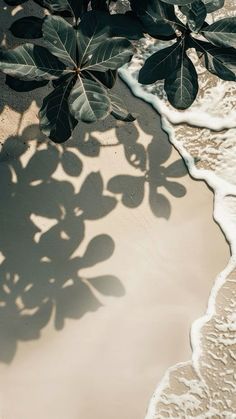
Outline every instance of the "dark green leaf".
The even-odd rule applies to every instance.
[[[73,16],[74,16],[76,20],[81,16],[87,11],[87,9],[89,1],[87,0],[45,0],[45,2],[48,8],[52,11],[57,12],[66,11],[70,11]]]
[[[120,97],[113,93],[109,92],[108,92],[111,103],[111,114],[114,118],[127,122],[131,122],[135,120],[135,118],[132,114],[128,112],[124,105],[124,101]]]
[[[18,92],[26,92],[31,91],[38,88],[42,87],[48,84],[48,80],[37,81],[35,80],[21,80],[8,75],[6,77],[6,84],[12,89]]]
[[[47,16],[44,21],[42,29],[43,33],[43,37],[48,48],[50,52],[58,58],[70,68],[76,68],[76,51],[77,45],[76,32],[73,27],[62,18],[58,16]]]
[[[45,4],[49,10],[57,12],[65,11],[69,11],[72,12],[70,6],[69,2],[66,0],[43,0]]]
[[[232,81],[236,81],[236,56],[234,48],[221,48],[206,42],[200,41],[192,38],[192,43],[193,47],[195,47],[199,54],[203,63],[208,70],[219,77],[224,80]]]
[[[181,25],[184,29],[184,25],[179,22],[175,14],[173,5],[168,5],[158,0],[131,0],[131,5],[132,9],[141,21],[143,25],[143,30],[149,34],[154,37],[175,37],[175,29]]]
[[[117,75],[117,71],[115,70],[109,70],[105,72],[91,71],[84,71],[83,73],[85,77],[85,78],[89,78],[95,81],[97,81],[101,83],[106,87],[110,89],[114,86],[116,79]]]
[[[215,22],[205,28],[201,32],[207,39],[217,46],[224,47],[231,47],[236,48],[236,17],[231,17],[229,18],[225,18]]]
[[[139,39],[144,36],[141,23],[135,16],[127,14],[103,14],[102,18],[103,24],[107,25],[110,29],[110,33],[112,36],[123,37],[133,40]]]
[[[166,78],[164,86],[168,99],[173,106],[178,109],[182,110],[187,108],[191,106],[195,99],[198,91],[198,77],[194,65],[184,51],[183,52],[182,57],[178,61],[176,69]]]
[[[110,36],[110,28],[106,25],[103,24],[103,16],[107,17],[106,14],[92,11],[85,14],[82,19],[79,25],[77,32],[77,41],[79,53],[79,66],[82,62],[84,63],[88,58],[96,49],[102,42],[107,40]]]
[[[179,55],[182,49],[182,42],[177,42],[179,43],[175,43],[169,47],[161,49],[149,57],[142,68],[139,73],[139,82],[143,84],[150,84],[154,83],[158,80],[161,80],[167,77],[176,67]]]
[[[193,3],[196,0],[161,0],[165,3],[173,5],[177,5],[182,6],[184,5]]]
[[[15,37],[31,39],[41,38],[42,36],[42,28],[43,20],[44,19],[33,16],[28,16],[30,17],[24,17],[15,21],[11,26],[9,29],[11,32]]]
[[[128,40],[124,38],[117,38],[113,39],[109,39],[106,41],[101,43],[98,47],[94,52],[91,57],[86,64],[82,65],[82,70],[105,71],[110,70],[116,70],[124,64],[130,61],[132,54],[133,56],[132,45]]]
[[[216,11],[224,6],[225,0],[203,0],[204,4],[206,5],[207,13],[211,13]]]
[[[200,0],[197,0],[192,3],[188,5],[180,7],[181,12],[187,17],[188,25],[191,31],[197,32],[203,26],[207,13],[205,4]]]
[[[40,127],[43,133],[56,143],[61,143],[66,141],[71,135],[71,133],[77,122],[70,113],[68,101],[69,96],[72,88],[75,82],[74,77],[75,76],[67,75],[65,77],[61,78],[61,82],[49,95],[45,97],[44,101],[39,113],[40,121]]]
[[[6,51],[0,51],[0,70],[7,74],[20,78],[24,77],[28,79],[51,79],[56,78],[61,76],[65,70],[65,66],[45,48],[36,45],[30,44],[26,44],[19,46],[12,50]]]
[[[110,113],[111,109],[110,101],[106,91],[102,86],[102,85],[92,80],[86,79],[79,77],[76,84],[72,90],[70,97],[71,111],[73,115],[77,120],[81,120],[88,123],[93,122],[99,119],[103,119]]]

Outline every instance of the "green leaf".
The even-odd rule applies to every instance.
[[[205,4],[200,0],[197,0],[190,4],[180,7],[181,12],[187,17],[188,25],[191,31],[197,32],[203,26],[207,13]]]
[[[49,95],[44,98],[42,107],[39,112],[40,122],[40,128],[44,134],[50,138],[53,142],[60,143],[65,142],[71,135],[71,133],[77,122],[73,117],[70,112],[69,108],[68,99],[73,86],[75,82],[74,76],[70,74],[65,76],[61,78],[61,82]]]
[[[135,40],[139,39],[144,36],[141,23],[135,16],[128,14],[105,14],[103,13],[101,17],[103,24],[109,27],[111,36],[124,37],[128,39]]]
[[[129,62],[133,54],[132,47],[131,43],[127,39],[123,38],[117,38],[113,39],[109,39],[106,41],[101,43],[91,56],[84,66],[82,62],[82,70],[107,71],[108,69],[115,70],[122,66],[125,63]]]
[[[215,22],[212,24],[203,29],[201,32],[204,36],[206,38],[211,42],[217,46],[227,47],[231,47],[236,48],[236,17],[231,17],[229,18],[225,18]]]
[[[196,0],[162,0],[163,2],[168,4],[182,6],[184,5],[193,3]]]
[[[198,77],[194,65],[186,54],[183,47],[183,52],[181,57],[178,61],[176,69],[166,78],[164,86],[168,99],[173,106],[178,109],[183,110],[191,106],[195,99],[197,95],[198,91]]]
[[[159,0],[131,0],[131,8],[141,21],[143,25],[143,30],[147,33],[156,38],[161,37],[175,37],[175,30],[178,26],[184,28],[184,25],[177,19],[172,5],[168,5]]]
[[[92,11],[85,14],[82,19],[78,27],[77,34],[77,42],[79,54],[79,66],[81,66],[81,63],[85,63],[88,58],[96,49],[102,42],[107,40],[110,36],[110,29],[108,25],[103,25],[103,16],[106,16],[106,14]]]
[[[87,9],[89,1],[87,0],[45,0],[45,2],[48,8],[52,11],[58,12],[65,11],[70,11],[73,16],[75,17],[76,21],[81,16],[87,11]]]
[[[70,11],[72,14],[72,11],[69,2],[66,0],[43,0],[45,4],[50,11],[55,12]]]
[[[152,55],[147,59],[139,73],[139,82],[145,85],[154,83],[158,80],[165,79],[176,67],[179,55],[182,49],[182,42],[177,42],[170,46],[171,47],[164,48],[158,51]]]
[[[77,48],[76,32],[73,27],[62,18],[58,16],[47,16],[44,21],[42,29],[44,41],[50,52],[62,61],[66,65],[70,68],[76,68],[77,64],[76,63],[76,46]]]
[[[83,78],[79,76],[76,84],[72,90],[70,97],[70,103],[71,111],[73,115],[77,120],[81,120],[88,123],[97,121],[99,119],[103,119],[110,113],[111,109],[110,101],[106,91],[101,84],[95,82],[95,81]]]
[[[222,79],[228,81],[236,81],[236,56],[234,48],[221,48],[216,46],[209,43],[194,39],[192,39],[192,45],[198,52],[200,56],[201,60],[205,66],[212,74],[216,75]]]
[[[26,92],[34,90],[38,88],[43,87],[48,84],[49,81],[47,80],[38,81],[34,80],[21,80],[8,75],[6,77],[6,84],[13,90],[14,90],[18,92]]]
[[[128,112],[124,105],[124,101],[120,97],[113,93],[109,92],[108,93],[111,103],[111,114],[114,118],[127,122],[131,122],[135,120],[136,119],[132,114]]]
[[[203,0],[204,4],[206,5],[207,13],[211,13],[216,11],[224,6],[225,0]]]
[[[103,85],[109,89],[110,89],[114,86],[116,79],[117,75],[117,71],[115,70],[109,70],[105,72],[91,71],[83,71],[85,78],[90,78],[90,79],[103,84]]]
[[[26,44],[19,46],[12,50],[7,51],[1,50],[0,53],[0,70],[7,74],[20,78],[24,77],[28,79],[53,79],[61,76],[65,70],[65,65],[62,63],[47,50],[46,48],[39,46],[31,44]]]
[[[14,36],[16,37],[28,39],[32,39],[41,38],[42,36],[42,28],[43,20],[44,19],[33,16],[28,16],[30,17],[24,17],[15,21],[11,26],[9,29]]]

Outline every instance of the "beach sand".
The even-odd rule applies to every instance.
[[[145,103],[133,97],[125,86],[119,81],[118,88],[128,107],[138,115],[135,123],[121,124],[111,119],[89,126],[80,125],[74,132],[73,139],[63,146],[55,146],[41,136],[37,127],[37,107],[34,102],[28,107],[29,98],[36,97],[39,102],[42,94],[37,91],[28,96],[19,96],[4,87],[3,99],[10,96],[15,109],[4,109],[1,115],[1,139],[4,144],[1,156],[1,230],[0,250],[2,254],[1,274],[4,285],[0,300],[1,318],[0,373],[1,419],[143,419],[152,393],[168,367],[191,358],[189,335],[191,323],[205,312],[210,291],[216,276],[228,264],[229,248],[220,229],[213,220],[213,195],[204,182],[191,180],[178,153],[170,144],[166,135],[161,129],[159,116]],[[22,117],[16,110],[25,105],[26,111]]]

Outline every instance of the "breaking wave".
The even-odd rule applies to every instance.
[[[150,86],[140,86],[137,81],[137,74],[144,60],[156,50],[165,47],[166,43],[157,42],[149,37],[137,42],[135,56],[131,63],[120,70],[120,76],[126,83],[134,94],[152,105],[161,116],[163,129],[168,133],[170,141],[178,150],[185,161],[190,173],[194,178],[203,180],[214,190],[214,218],[221,228],[230,245],[231,255],[228,265],[216,278],[210,297],[206,314],[194,322],[191,331],[192,360],[176,365],[168,370],[152,397],[147,414],[146,419],[177,418],[223,418],[236,419],[236,251],[236,89],[235,83],[219,80],[204,69],[193,54],[192,58],[196,61],[200,84],[200,92],[194,105],[186,111],[176,111],[167,103],[162,81]],[[212,21],[227,15],[236,15],[234,0],[227,0],[225,7],[211,16]]]

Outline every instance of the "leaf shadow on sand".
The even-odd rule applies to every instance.
[[[137,123],[129,122],[121,123],[116,121],[111,117],[99,122],[94,126],[81,124],[79,128],[75,129],[73,139],[69,141],[70,146],[78,149],[89,157],[98,157],[102,148],[107,147],[122,147],[127,162],[134,170],[135,175],[125,174],[123,173],[112,177],[107,184],[107,189],[127,207],[132,209],[138,207],[143,201],[146,191],[145,185],[148,184],[148,197],[150,208],[155,217],[169,219],[171,212],[171,205],[169,197],[181,198],[185,196],[187,191],[184,185],[180,182],[180,178],[186,176],[188,172],[182,158],[172,161],[171,158],[173,147],[169,141],[167,135],[161,128],[160,117],[148,104],[144,105],[143,101],[132,96],[125,84],[119,81],[116,88],[119,92],[120,96],[126,99],[125,103],[130,112],[134,111],[137,116]],[[100,141],[96,136],[96,132],[102,133],[111,130],[111,142],[108,144]],[[142,141],[142,135],[149,139],[145,146]],[[147,113],[143,114],[145,107]]]
[[[58,330],[62,329],[67,318],[79,319],[88,312],[95,312],[102,304],[102,296],[122,297],[125,293],[125,279],[120,280],[111,273],[97,277],[84,276],[84,271],[111,258],[115,249],[115,242],[109,234],[95,235],[87,244],[86,237],[86,221],[100,219],[106,216],[120,204],[125,206],[131,210],[141,205],[147,192],[151,210],[156,217],[169,218],[171,214],[171,206],[168,195],[179,198],[185,195],[186,191],[179,179],[187,173],[181,158],[169,164],[172,148],[165,133],[161,130],[159,116],[146,104],[147,115],[143,115],[144,107],[143,102],[129,95],[127,87],[119,82],[117,87],[121,96],[127,97],[127,107],[138,115],[138,123],[118,123],[111,117],[92,125],[80,124],[74,131],[73,138],[63,145],[57,146],[48,141],[39,131],[38,126],[30,124],[21,134],[4,139],[0,155],[0,343],[0,362],[9,363],[14,359],[18,342],[39,339],[43,328],[51,321]],[[59,180],[53,176],[58,167],[62,167],[65,174],[78,179],[83,171],[83,159],[99,159],[101,151],[106,147],[122,148],[128,165],[133,169],[133,175],[128,172],[112,176],[106,185],[103,179],[102,170],[88,174],[77,193],[69,180]],[[24,114],[34,102],[39,107],[48,87],[25,93],[16,93],[4,84],[4,76],[1,74],[2,93],[0,103],[0,114],[6,105],[24,118]],[[108,129],[113,130],[111,145],[99,140],[96,133],[104,134]],[[1,8],[5,21],[4,26],[9,27],[12,16],[8,8]],[[37,216],[42,221],[46,219],[51,221],[50,226],[43,230],[37,226]],[[15,41],[12,36],[6,33],[6,46],[13,46]],[[37,142],[38,149],[32,154],[29,149],[32,140]],[[143,145],[140,132],[148,136],[149,142]],[[21,158],[29,150],[29,159],[23,164]],[[24,15],[24,4],[22,10],[17,12],[14,18]],[[42,150],[42,144],[47,145]]]
[[[58,165],[62,164],[65,172],[77,176],[81,170],[81,162],[73,152],[67,151],[60,153],[57,147],[49,144],[47,150],[38,150],[24,167],[19,157],[28,148],[26,140],[28,127],[21,138],[17,138],[18,147],[14,147],[15,138],[10,138],[5,142],[0,155],[0,176],[1,180],[0,193],[0,248],[2,262],[0,266],[1,285],[0,290],[0,361],[10,363],[15,355],[18,341],[25,341],[39,338],[41,330],[49,321],[53,314],[55,329],[62,329],[66,318],[80,319],[85,313],[95,311],[102,305],[99,295],[119,297],[124,296],[124,287],[119,279],[109,274],[95,277],[83,276],[80,271],[94,266],[112,256],[115,246],[113,239],[108,234],[102,234],[92,237],[81,256],[73,255],[85,239],[85,220],[96,220],[105,216],[116,207],[116,199],[104,193],[102,175],[98,172],[92,172],[85,179],[77,194],[69,181],[60,181],[51,177]],[[45,232],[35,224],[35,217],[47,218],[53,222]]]

